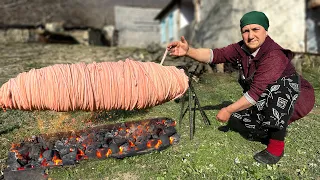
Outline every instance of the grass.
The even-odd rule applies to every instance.
[[[122,160],[110,158],[102,160],[85,160],[74,166],[58,167],[49,169],[49,178],[58,180],[63,179],[155,179],[159,180],[170,179],[320,179],[320,138],[319,134],[320,128],[320,93],[318,76],[319,78],[320,72],[309,70],[305,71],[304,75],[316,87],[316,104],[314,110],[307,116],[289,126],[286,141],[285,155],[278,164],[272,166],[256,163],[252,156],[266,147],[258,142],[250,142],[242,138],[239,134],[232,132],[222,133],[216,129],[222,124],[214,119],[222,104],[236,101],[241,95],[241,89],[237,83],[235,74],[204,74],[198,83],[193,83],[201,104],[211,122],[210,127],[203,124],[199,111],[196,115],[196,132],[193,140],[189,140],[189,126],[187,113],[177,131],[182,136],[179,143],[162,151],[126,158]],[[68,112],[38,111],[28,112],[13,110],[9,110],[5,112],[0,111],[0,160],[1,170],[5,169],[5,161],[12,142],[19,142],[26,137],[39,134],[82,129],[103,124],[144,119],[155,117],[168,117],[178,120],[181,104],[171,101],[149,109],[136,111],[86,112]]]

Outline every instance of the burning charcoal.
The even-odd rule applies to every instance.
[[[71,137],[68,141],[69,144],[77,144],[78,140],[77,141],[77,137]]]
[[[120,128],[125,129],[127,129],[126,125],[124,124],[126,123],[122,123],[120,126]]]
[[[111,148],[112,154],[115,154],[119,152],[119,148],[117,144],[113,143],[112,142],[109,146],[110,150]]]
[[[126,143],[122,145],[119,147],[119,149],[122,153],[126,153],[130,152],[131,149],[128,143]]]
[[[171,119],[167,119],[166,117],[166,119],[163,123],[164,125],[168,127],[171,126],[175,126],[176,124],[176,122]]]
[[[95,146],[90,145],[88,146],[87,147],[85,151],[85,156],[86,154],[89,158],[93,158],[96,157],[96,150],[99,148]]]
[[[147,143],[142,143],[144,144],[136,144],[136,146],[137,150],[142,151],[146,149],[147,149]]]
[[[128,141],[133,143],[134,142],[136,141],[135,137],[132,137],[131,136],[127,137],[127,139]]]
[[[29,162],[25,159],[17,159],[17,162],[22,166],[24,166]]]
[[[147,142],[147,147],[149,148],[153,148],[158,149],[160,145],[160,141],[161,143],[160,139],[152,139]]]
[[[147,143],[148,139],[151,139],[147,137],[140,135],[142,136],[137,136],[136,139],[136,144],[143,144]]]
[[[116,137],[115,136],[113,140],[114,142],[114,143],[118,144],[120,146],[125,143],[126,143],[127,140],[124,138],[117,136]]]
[[[105,136],[101,133],[97,133],[96,136],[96,141],[101,142],[103,141],[104,137]]]
[[[54,154],[54,151],[52,150],[47,150],[45,151],[44,151],[42,155],[43,155],[43,158],[47,160],[47,161],[52,159]]]
[[[119,132],[119,135],[124,137],[124,135],[125,137],[127,133],[125,129],[121,129]]]
[[[27,164],[23,167],[26,169],[34,168],[33,164],[29,163],[30,164]]]
[[[152,134],[152,139],[158,139],[159,138],[158,134]]]
[[[39,146],[43,149],[48,149],[48,147],[46,145],[45,141],[43,137],[38,137],[38,139],[37,139],[39,144],[41,145]]]
[[[148,132],[153,133],[155,131],[156,127],[155,125],[151,124],[149,127],[149,128]]]
[[[76,160],[77,154],[77,153],[78,152],[74,151],[72,152],[71,152],[63,156],[62,155],[62,159],[63,165],[73,165],[75,164],[77,159]]]
[[[87,134],[83,134],[79,137],[78,138],[78,143],[80,143],[84,141],[87,137]]]
[[[167,136],[171,136],[176,133],[176,131],[175,127],[170,126],[164,129],[164,132]]]
[[[88,145],[86,148],[86,153],[92,151],[94,151],[98,148],[94,145]]]
[[[63,142],[59,140],[58,139],[55,143],[54,147],[59,150],[60,149],[64,148],[65,146]]]
[[[159,135],[163,133],[164,126],[163,128],[159,128],[159,127],[152,133],[154,134],[159,136]]]
[[[78,150],[85,151],[86,150],[86,146],[85,145],[81,145],[81,146],[74,147],[69,150],[73,150],[71,151],[75,150],[73,148],[77,149],[78,147]]]
[[[113,134],[111,132],[107,132],[105,135],[105,138],[113,138]]]
[[[84,144],[88,145],[94,142],[96,142],[96,137],[94,133],[90,133],[87,137],[87,138],[83,140],[82,144]]]
[[[163,135],[159,135],[161,136],[159,137],[162,143],[160,147],[166,147],[170,145],[170,143],[168,135],[164,134]]]
[[[30,160],[29,163],[33,168],[38,167],[40,167],[41,164],[39,164],[41,163],[35,160]]]
[[[54,166],[56,164],[52,161],[48,161],[47,164],[47,166]]]
[[[70,151],[70,147],[68,146],[64,146],[66,147],[63,147],[59,149],[56,150],[58,150],[60,155],[62,156],[68,154]]]
[[[53,144],[48,141],[47,141],[45,142],[43,143],[45,144],[42,144],[45,150],[46,149],[53,149],[54,145],[55,144]]]
[[[109,155],[107,155],[108,151],[108,148],[100,148],[96,150],[96,157],[100,159],[101,158],[105,158]]]
[[[73,132],[70,137],[70,132],[66,133],[60,133],[49,135],[42,135],[33,137],[27,141],[12,146],[11,152],[8,156],[8,167],[13,170],[32,169],[30,168],[39,167],[63,165],[73,165],[79,160],[91,158],[100,158],[102,159],[111,156],[111,157],[122,158],[148,152],[156,149],[161,150],[172,144],[178,143],[180,138],[175,128],[175,122],[169,119],[163,118],[158,118],[145,121],[126,123],[105,126],[78,132]]]
[[[31,142],[38,143],[38,137],[34,135],[33,135],[30,140]]]
[[[180,138],[181,137],[177,134],[172,135],[169,139],[170,139],[170,144],[177,144],[179,142]]]
[[[113,136],[113,137],[118,135],[118,130],[117,129],[113,129],[111,132],[111,133]]]
[[[14,152],[9,152],[8,155],[7,164],[9,169],[14,170],[16,170],[21,167],[21,166],[17,161],[16,153]]]
[[[79,160],[84,159],[88,159],[88,157],[84,152],[83,150],[79,149],[77,151],[76,159]]]
[[[103,143],[102,146],[102,148],[108,148],[110,146],[106,143]]]
[[[22,144],[15,146],[17,145],[12,145],[15,147],[11,149],[13,150],[13,149],[17,150],[18,153],[23,155],[28,153],[30,150],[29,151],[30,147],[31,146],[29,146],[25,143],[20,143]]]
[[[55,146],[54,146],[57,151],[59,151],[59,154],[62,156],[70,152],[71,147],[69,145],[65,145],[62,141],[58,140],[55,142]]]
[[[32,159],[38,159],[39,155],[40,157],[41,151],[41,145],[39,144],[34,144],[31,148],[31,150],[29,154],[29,157]]]
[[[53,156],[51,160],[54,164],[52,165],[62,165],[62,161],[58,151],[54,150],[53,151]],[[49,164],[50,165],[51,165],[50,161]]]

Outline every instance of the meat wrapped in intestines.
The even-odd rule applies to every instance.
[[[71,111],[80,110],[88,111],[121,109],[125,110],[142,109],[155,106],[182,96],[186,91],[188,87],[188,78],[185,74],[184,70],[176,68],[175,66],[164,66],[151,62],[142,62],[129,59],[124,60],[126,61],[93,63],[89,64],[82,63],[72,64],[58,64],[38,69],[32,69],[29,71],[18,74],[17,77],[9,79],[0,89],[0,106],[4,109],[37,110]]]

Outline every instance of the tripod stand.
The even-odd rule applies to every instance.
[[[195,90],[192,84],[192,80],[191,75],[185,67],[184,69],[187,74],[189,78],[189,84],[188,93],[185,93],[181,99],[181,106],[179,122],[179,128],[181,128],[181,123],[183,118],[187,112],[188,111],[189,111],[189,115],[190,135],[190,140],[192,140],[195,132],[195,117],[197,108],[199,110],[202,117],[203,121],[205,125],[210,125],[210,122],[207,116],[201,106],[198,98],[195,92]],[[188,99],[188,103],[186,108],[184,108],[186,101],[187,97]]]

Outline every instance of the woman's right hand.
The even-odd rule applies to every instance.
[[[167,49],[170,53],[170,55],[177,56],[183,56],[187,55],[189,48],[189,47],[188,43],[184,37],[185,36],[181,36],[181,40],[180,41],[176,41],[172,42],[169,44],[168,43]]]

